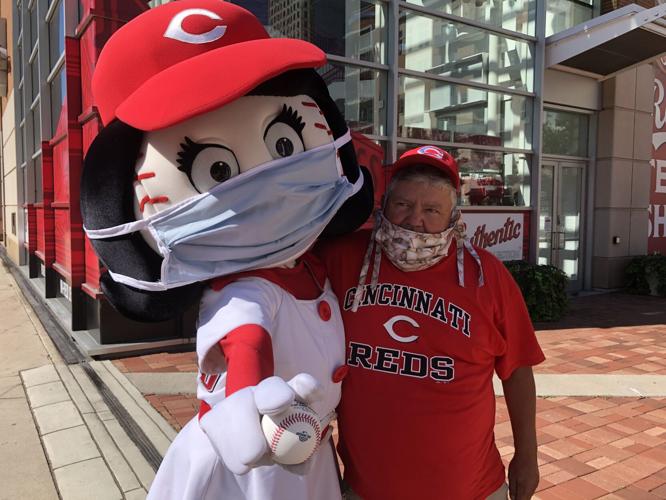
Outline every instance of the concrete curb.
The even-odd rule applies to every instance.
[[[666,375],[651,375],[591,374],[535,374],[536,393],[538,397],[666,397]],[[495,376],[493,383],[496,395],[503,395],[502,385],[499,379]]]
[[[581,374],[535,374],[537,396],[542,397],[586,396],[593,397],[666,397],[666,375]],[[194,373],[186,372],[184,373],[128,373],[123,376],[140,394],[175,395],[194,395],[196,391],[196,377]],[[502,382],[495,376],[493,383],[496,396],[503,396]]]
[[[98,500],[144,497],[154,477],[154,471],[121,427],[80,365],[48,364],[40,367],[19,372],[26,394],[59,491],[63,500],[89,499],[92,495]]]

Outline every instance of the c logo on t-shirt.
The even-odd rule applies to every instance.
[[[396,333],[394,329],[394,325],[399,322],[402,321],[406,322],[416,328],[420,327],[418,323],[413,319],[407,316],[402,315],[398,315],[393,317],[383,324],[390,337],[399,342],[404,343],[408,343],[416,341],[419,337],[416,335],[406,336],[402,336]]]

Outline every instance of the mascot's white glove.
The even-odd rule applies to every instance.
[[[199,421],[200,427],[207,436],[216,452],[230,471],[236,474],[245,474],[254,467],[276,463],[269,459],[269,447],[261,426],[261,415],[275,415],[287,410],[295,399],[308,405],[323,398],[323,388],[311,375],[303,373],[297,375],[287,382],[278,377],[270,377],[261,381],[258,385],[241,389],[211,408]],[[284,467],[293,472],[303,474],[308,471],[310,459],[303,464]]]

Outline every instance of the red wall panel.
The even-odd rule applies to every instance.
[[[77,118],[81,133],[81,140],[80,149],[82,156],[86,153],[90,145],[102,127],[95,108],[91,87],[92,76],[100,53],[104,45],[111,35],[126,22],[147,9],[147,1],[139,0],[82,0],[82,20],[76,31],[78,36],[80,61],[79,69],[80,77],[79,95],[81,108]],[[101,269],[99,261],[88,239],[85,238],[83,251],[84,273],[82,287],[83,291],[93,297],[97,297],[99,293],[99,280]]]

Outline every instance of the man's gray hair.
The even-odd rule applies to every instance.
[[[429,185],[446,188],[450,195],[454,208],[457,203],[457,192],[450,178],[439,169],[433,166],[425,164],[417,164],[412,166],[408,166],[402,169],[393,176],[386,191],[387,200],[393,189],[398,182],[404,181],[423,182]]]

